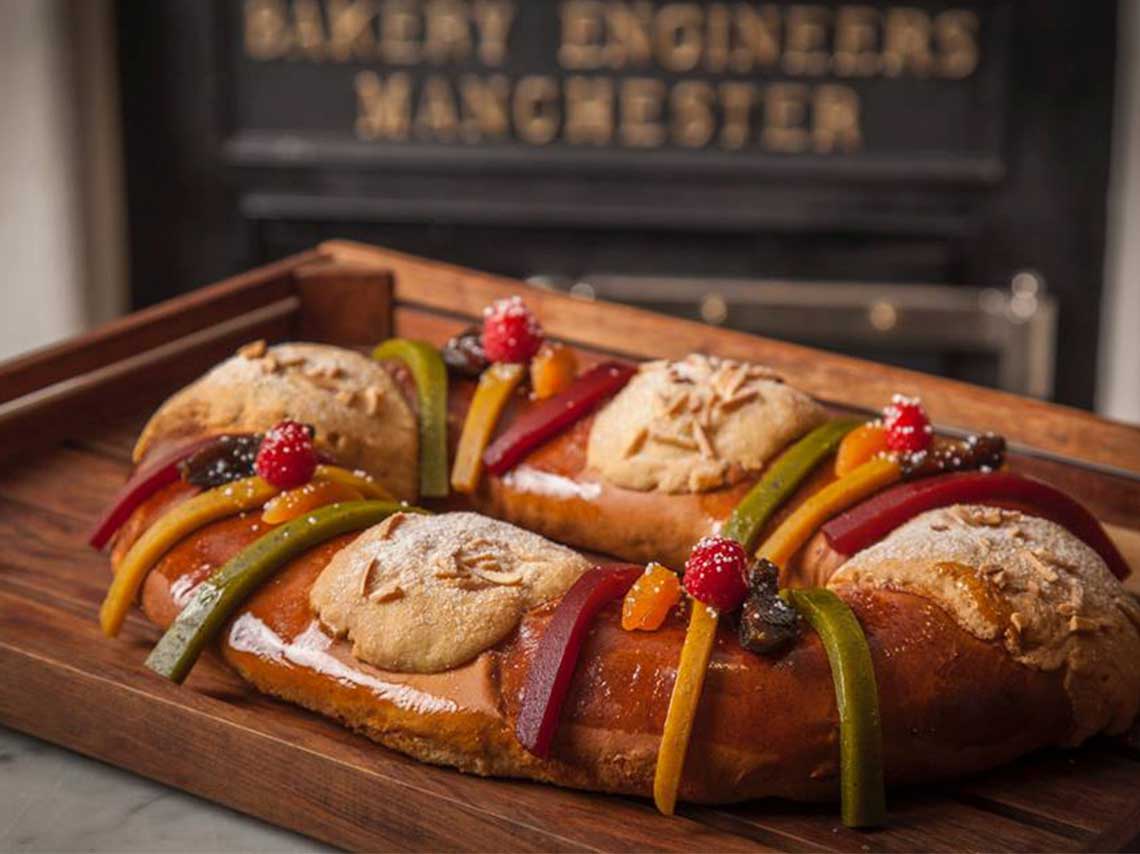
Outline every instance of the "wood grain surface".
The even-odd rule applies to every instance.
[[[916,850],[1070,850],[1130,847],[1140,831],[1140,754],[1121,741],[1101,740],[1081,750],[1048,752],[958,785],[891,792],[891,826],[869,834],[841,828],[835,807],[765,801],[731,808],[684,807],[676,818],[660,818],[647,801],[583,793],[523,782],[481,779],[410,761],[315,715],[254,693],[210,655],[180,689],[149,673],[141,663],[159,633],[137,613],[129,616],[121,638],[110,642],[99,633],[96,611],[110,576],[106,558],[85,547],[86,532],[130,470],[130,448],[147,412],[188,373],[204,369],[215,345],[186,349],[185,365],[144,362],[136,392],[122,361],[291,299],[270,331],[275,338],[309,333],[335,340],[342,324],[345,343],[363,343],[358,305],[400,334],[440,341],[472,317],[491,291],[446,267],[433,282],[426,263],[417,261],[415,287],[398,268],[381,275],[335,265],[325,269],[312,262],[340,257],[342,248],[328,246],[320,253],[198,293],[191,304],[198,321],[174,311],[142,319],[149,333],[131,350],[131,319],[114,332],[9,367],[22,384],[8,399],[20,407],[27,431],[42,425],[52,438],[10,433],[15,446],[0,473],[0,722],[342,847],[358,849],[911,851]],[[691,325],[658,318],[654,333],[608,331],[610,308],[574,303],[572,315],[556,300],[542,305],[543,321],[558,335],[601,350],[636,355],[641,335],[647,353],[674,352]],[[1140,529],[1140,485],[1132,478],[1020,455],[1014,465],[1061,483],[1132,536]],[[1018,435],[1039,440],[1047,450],[1101,462],[1099,447],[1125,444],[1135,430],[1034,403],[1032,418],[1055,426]],[[843,385],[810,388],[829,400],[870,407],[880,399],[845,380]],[[978,426],[949,408],[959,389],[943,388],[939,421]],[[736,337],[709,330],[706,350],[738,353]],[[118,366],[121,374],[95,394],[84,385],[84,377]],[[74,383],[44,403],[33,395],[60,382]],[[894,379],[864,366],[870,384],[886,389]],[[1013,418],[1021,401],[1009,398],[997,418]],[[1134,447],[1118,464],[1140,472]],[[114,342],[110,359],[96,353],[109,341]],[[840,367],[813,374],[819,384]],[[394,288],[395,311],[384,316]],[[640,311],[635,330],[647,330]],[[228,308],[215,308],[212,293]]]

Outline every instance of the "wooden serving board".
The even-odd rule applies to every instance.
[[[180,689],[141,667],[159,632],[137,614],[130,615],[121,638],[110,642],[99,633],[96,614],[109,577],[107,560],[83,544],[90,526],[130,470],[130,447],[155,402],[248,340],[300,338],[364,346],[392,333],[439,342],[471,321],[492,298],[524,291],[550,334],[594,351],[639,357],[674,356],[696,350],[768,362],[794,383],[838,407],[875,409],[894,391],[922,394],[940,428],[998,429],[1014,442],[1013,467],[1047,477],[1084,501],[1126,541],[1140,539],[1140,431],[1082,413],[979,388],[617,306],[583,302],[500,278],[363,246],[335,242],[118,321],[91,334],[0,366],[0,722],[339,846],[362,849],[597,850],[1102,850],[1132,847],[1140,836],[1140,753],[1125,739],[1101,740],[1077,751],[1050,752],[955,785],[891,792],[891,826],[868,834],[841,828],[835,807],[767,801],[727,808],[685,806],[676,818],[659,817],[649,802],[506,780],[485,780],[410,761],[307,712],[257,694],[209,656]]]

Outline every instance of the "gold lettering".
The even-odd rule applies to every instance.
[[[740,149],[749,141],[751,134],[751,117],[755,94],[755,87],[752,83],[730,82],[722,82],[719,87],[720,96],[724,117],[719,140],[722,147],[732,150]]]
[[[424,81],[415,121],[415,129],[418,136],[425,139],[449,142],[454,140],[458,130],[459,121],[457,108],[451,86],[447,79],[433,74]]]
[[[783,58],[783,68],[788,74],[801,75],[818,75],[826,72],[829,64],[829,56],[825,48],[827,43],[827,27],[830,14],[828,10],[819,6],[789,6],[787,12],[786,48]]]
[[[701,30],[703,19],[701,7],[694,3],[669,3],[660,9],[656,17],[655,32],[658,61],[665,69],[678,72],[689,71],[696,67],[701,57],[703,39]]]
[[[317,0],[294,0],[293,9],[295,32],[294,40],[296,52],[308,59],[319,62],[325,58],[325,38],[323,18]]]
[[[684,81],[676,84],[671,93],[672,138],[683,147],[700,148],[708,144],[714,133],[716,124],[712,106],[715,97],[711,84],[699,81]]]
[[[331,57],[339,61],[347,61],[355,57],[367,59],[375,56],[376,46],[371,25],[377,13],[373,0],[326,0],[329,23],[329,50]]]
[[[561,37],[558,59],[562,67],[569,69],[597,69],[603,64],[603,51],[602,44],[604,4],[596,0],[570,0],[561,5]]]
[[[977,38],[979,23],[977,15],[973,11],[959,10],[949,10],[939,14],[934,21],[935,37],[940,50],[938,65],[941,76],[951,79],[963,79],[971,75],[977,67],[979,60],[979,49]]]
[[[706,45],[704,66],[708,71],[717,73],[725,71],[728,62],[730,39],[730,18],[728,8],[723,3],[713,3],[707,7],[705,30]]]
[[[835,151],[850,152],[858,150],[862,144],[860,125],[860,104],[858,94],[850,86],[825,84],[817,87],[813,99],[813,121],[812,138],[814,150],[819,153],[830,153]]]
[[[385,0],[382,6],[381,15],[382,36],[380,46],[380,53],[386,63],[410,65],[420,62],[420,45],[418,40],[421,34],[421,27],[416,5],[412,0]]]
[[[799,153],[805,151],[809,145],[808,133],[804,126],[807,113],[806,109],[808,88],[804,84],[775,83],[768,86],[765,93],[765,124],[762,134],[763,143],[768,149],[786,153]]]
[[[604,53],[610,67],[616,69],[628,67],[642,68],[649,64],[651,57],[651,29],[653,17],[653,8],[649,2],[638,2],[632,3],[614,2],[606,5],[605,10],[607,33]]]
[[[465,114],[461,123],[464,139],[469,142],[478,142],[485,138],[502,139],[509,135],[509,83],[505,75],[495,74],[484,80],[475,75],[464,75],[459,85]]]
[[[884,44],[884,52],[882,58],[883,73],[887,76],[894,77],[909,71],[918,76],[927,76],[931,71],[935,62],[931,52],[931,19],[925,11],[909,7],[889,8],[886,17]]]
[[[400,72],[389,75],[385,83],[374,71],[360,71],[354,79],[358,105],[358,113],[355,126],[357,135],[365,140],[405,140],[408,136],[409,128],[411,80],[408,74]]]
[[[515,13],[513,3],[498,0],[479,0],[472,6],[472,14],[477,32],[479,60],[486,66],[501,66],[506,58],[509,36]]]
[[[244,7],[244,44],[246,54],[255,60],[272,60],[282,56],[290,49],[291,39],[288,29],[287,12],[283,0],[246,0]]]
[[[467,58],[472,49],[466,6],[458,0],[431,0],[426,7],[425,20],[426,18],[424,53],[429,61],[436,64],[442,64],[450,61],[461,62]]]
[[[738,3],[735,8],[735,23],[739,36],[740,44],[732,50],[732,66],[735,71],[742,73],[749,72],[755,67],[765,68],[774,66],[778,61],[780,53],[780,41],[781,23],[778,10],[770,4],[766,4],[758,11],[743,3]]]
[[[608,145],[613,139],[613,108],[614,96],[612,79],[601,77],[570,76],[566,81],[565,87],[566,113],[564,133],[567,141],[572,144]]]
[[[661,146],[664,141],[665,132],[660,122],[660,117],[665,88],[663,81],[646,78],[629,78],[622,81],[621,92],[621,115],[620,136],[623,143],[630,147],[652,148]]]
[[[879,68],[879,58],[877,52],[877,38],[881,15],[877,9],[867,6],[841,6],[836,13],[834,69],[838,76],[871,76],[877,73]]]
[[[537,145],[545,145],[552,141],[558,133],[559,122],[558,95],[559,91],[556,79],[548,76],[529,75],[520,79],[515,89],[512,108],[516,132],[523,141]]]

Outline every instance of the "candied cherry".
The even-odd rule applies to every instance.
[[[535,317],[518,296],[496,301],[484,309],[482,339],[485,356],[493,362],[525,363],[537,353],[543,342],[543,332]]]
[[[694,546],[686,563],[682,584],[690,596],[721,612],[732,612],[740,606],[748,593],[745,576],[748,565],[748,555],[740,542],[724,537],[713,536],[703,538]]]
[[[267,432],[258,451],[254,467],[257,474],[272,485],[281,489],[291,489],[307,483],[312,477],[318,463],[318,457],[314,446],[312,428],[295,421],[287,420],[279,423]]]
[[[886,444],[890,450],[902,453],[917,453],[929,449],[933,439],[933,429],[929,419],[919,399],[895,394],[883,413],[884,426],[886,430]]]

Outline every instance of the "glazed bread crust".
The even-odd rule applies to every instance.
[[[525,677],[554,603],[533,610],[507,640],[455,670],[437,674],[387,673],[353,659],[349,645],[322,629],[308,605],[310,587],[335,553],[355,540],[347,534],[293,561],[257,592],[226,628],[220,646],[225,660],[258,689],[334,718],[378,742],[416,758],[478,774],[529,778],[568,786],[638,795],[650,795],[658,743],[684,632],[685,617],[674,613],[660,631],[648,633],[622,631],[616,603],[600,613],[585,644],[550,761],[537,760],[518,745],[513,730]],[[852,607],[866,631],[879,684],[889,783],[928,782],[983,770],[1040,747],[1066,742],[1074,728],[1069,703],[1058,675],[1017,665],[999,643],[982,641],[962,630],[946,612],[918,595],[841,586],[837,591]],[[838,718],[829,664],[815,634],[805,630],[792,650],[774,660],[743,651],[730,629],[722,626],[698,714],[680,796],[691,801],[726,802],[770,796],[809,800],[835,798],[838,784]],[[197,582],[260,534],[256,516],[216,522],[175,546],[149,575],[141,600],[148,617],[163,627],[173,619]],[[131,522],[135,531],[186,491],[178,485],[152,499]]]
[[[595,417],[590,414],[529,454],[519,465],[501,477],[485,473],[475,494],[457,497],[450,506],[482,512],[580,549],[638,563],[655,560],[680,571],[693,545],[703,537],[717,533],[734,508],[760,477],[762,470],[749,473],[733,485],[705,492],[683,493],[631,490],[609,483],[587,464],[587,450]],[[455,449],[473,389],[473,382],[453,383],[449,401],[449,434]],[[832,479],[831,466],[825,464],[813,475],[766,527],[770,530],[800,502]],[[515,400],[503,416],[506,425],[531,403]]]

